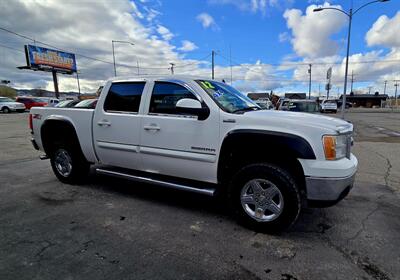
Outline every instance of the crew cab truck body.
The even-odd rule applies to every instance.
[[[238,220],[257,230],[266,231],[282,230],[295,222],[303,205],[310,203],[321,205],[331,205],[345,197],[352,187],[357,167],[357,160],[351,151],[353,125],[347,122],[334,118],[303,113],[262,110],[257,105],[230,86],[217,81],[176,76],[165,77],[121,78],[108,81],[102,91],[95,109],[65,108],[32,108],[30,116],[33,146],[48,155],[56,176],[62,181],[68,183],[77,183],[88,173],[90,164],[98,165],[96,171],[100,173],[209,195],[222,194],[226,196]]]

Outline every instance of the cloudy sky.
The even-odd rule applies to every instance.
[[[68,0],[1,0],[0,5],[0,79],[11,80],[14,87],[23,88],[44,88],[53,90],[51,74],[18,70],[15,67],[26,64],[22,45],[35,43],[40,46],[44,43],[75,53],[80,74],[82,91],[91,92],[113,75],[111,40],[131,41],[135,46],[118,42],[115,46],[118,75],[170,74],[170,63],[175,63],[175,74],[189,74],[211,77],[211,51],[216,50],[216,78],[230,82],[232,69],[233,84],[243,91],[308,92],[308,64],[312,63],[312,91],[316,96],[326,82],[326,72],[329,67],[333,67],[333,94],[343,91],[344,59],[346,49],[347,17],[333,10],[314,13],[313,9],[319,6],[349,9],[352,4],[356,8],[369,1],[353,0],[330,1],[306,0],[185,0]],[[355,15],[353,25],[350,65],[350,72],[354,73],[354,88],[365,91],[370,87],[372,91],[383,91],[383,82],[387,80],[387,93],[394,94],[393,81],[400,78],[400,0],[392,0],[386,3],[377,3],[364,8]],[[60,91],[77,91],[76,77],[60,75]],[[25,37],[15,35],[3,29],[14,32]]]

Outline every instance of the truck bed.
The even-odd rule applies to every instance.
[[[84,155],[89,162],[96,162],[96,158],[94,150],[92,141],[93,137],[92,122],[94,114],[94,109],[76,108],[64,108],[42,107],[35,107],[31,109],[30,114],[32,114],[32,123],[33,127],[34,137],[41,151],[44,151],[43,148],[40,129],[42,124],[49,119],[62,119],[71,123],[74,127],[77,134],[82,151]]]

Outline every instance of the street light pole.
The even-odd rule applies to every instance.
[[[348,16],[349,20],[348,30],[347,47],[346,57],[345,72],[344,86],[342,102],[341,117],[344,119],[346,100],[346,99],[348,72],[349,52],[350,48],[351,28],[353,15],[355,14],[361,9],[368,5],[379,2],[387,2],[391,0],[376,0],[367,3],[361,6],[353,12],[352,8],[347,12],[341,9],[333,7],[323,7],[317,8],[312,11],[317,12],[319,12],[325,10],[335,10],[340,12]]]
[[[112,40],[112,49],[113,59],[114,73],[115,78],[117,75],[116,70],[115,57],[114,44],[114,40]]]
[[[311,99],[311,90],[312,74],[312,64],[309,64],[309,71],[308,69],[309,77],[309,99]]]
[[[345,77],[343,94],[342,103],[341,114],[341,118],[344,119],[345,112],[346,98],[347,88],[348,68],[349,55],[350,45],[351,28],[352,22],[353,12],[352,8],[351,8],[348,15],[349,17],[349,25],[348,30],[347,47],[346,58],[345,73]]]
[[[129,44],[133,46],[135,45],[134,43],[127,41],[116,40],[112,40],[112,50],[113,58],[114,74],[116,78],[117,74],[116,68],[115,55],[115,50],[114,43],[124,43]]]

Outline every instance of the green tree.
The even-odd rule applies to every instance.
[[[7,86],[0,86],[0,96],[4,97],[15,98],[17,95],[17,91],[14,89]]]

